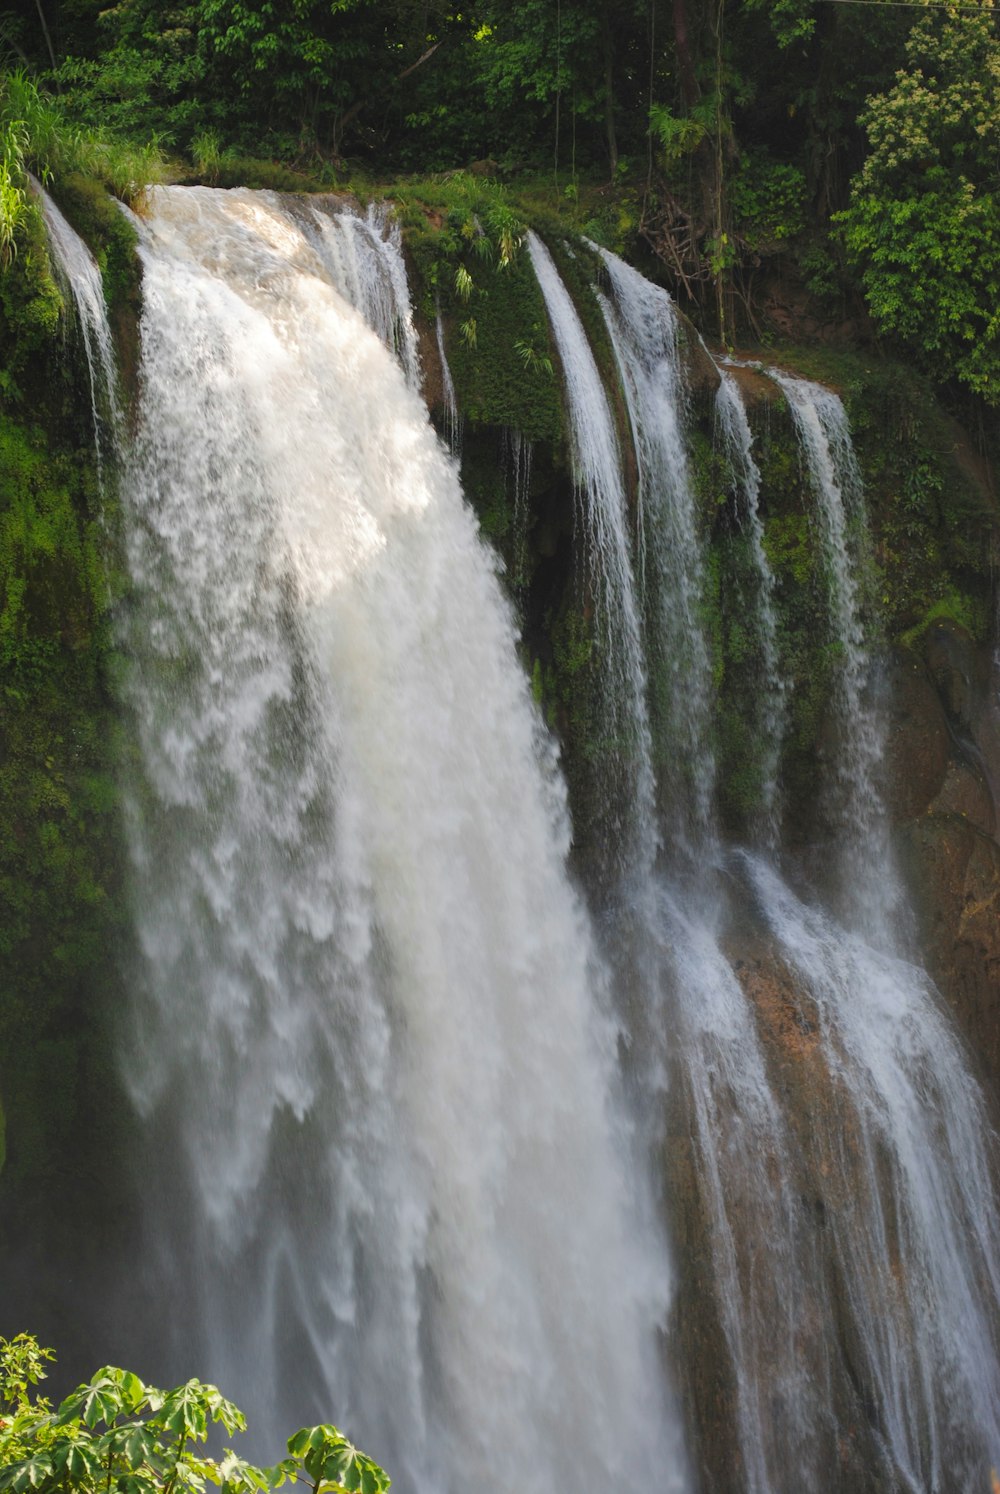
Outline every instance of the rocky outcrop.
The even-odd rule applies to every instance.
[[[900,649],[894,662],[887,781],[905,870],[913,892],[920,945],[928,969],[952,1009],[973,1058],[994,1096],[1000,1083],[1000,851],[996,796],[1000,778],[1000,709],[993,657],[955,622],[940,621],[927,629],[918,652]]]

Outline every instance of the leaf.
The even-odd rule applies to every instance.
[[[302,1429],[289,1440],[289,1449],[303,1460],[306,1470],[317,1483],[324,1481],[332,1482],[353,1494],[384,1494],[391,1482],[383,1469],[359,1450],[333,1425],[324,1424],[313,1428]]]
[[[207,1434],[206,1387],[196,1380],[190,1380],[167,1395],[158,1419],[165,1429],[176,1434],[204,1441]]]

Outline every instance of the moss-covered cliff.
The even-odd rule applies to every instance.
[[[40,213],[31,206],[17,257],[0,274],[0,904],[0,1097],[5,1141],[0,1147],[0,1251],[5,1263],[5,1301],[31,1308],[44,1332],[54,1332],[72,1300],[72,1276],[113,1237],[121,1193],[113,1179],[123,1126],[112,1028],[121,990],[122,828],[116,777],[121,735],[113,684],[116,666],[112,616],[118,581],[113,491],[99,485],[89,378],[72,305],[52,272]],[[102,192],[92,214],[111,231],[91,235],[115,282],[130,274],[124,221]],[[56,1270],[36,1273],[32,1254],[19,1247],[25,1239],[43,1239]],[[70,184],[66,199],[84,195]]]

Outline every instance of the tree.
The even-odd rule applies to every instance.
[[[245,1461],[230,1449],[218,1460],[202,1452],[211,1423],[219,1424],[230,1435],[246,1428],[244,1415],[213,1386],[194,1380],[166,1392],[143,1383],[134,1373],[105,1366],[53,1410],[46,1399],[33,1393],[53,1355],[24,1333],[11,1340],[0,1339],[0,1494],[62,1494],[69,1490],[89,1494],[202,1494],[208,1484],[219,1487],[226,1494],[261,1494],[288,1481],[304,1483],[318,1493],[349,1490],[349,1494],[385,1494],[391,1483],[385,1472],[330,1424],[301,1429],[288,1440],[289,1456],[273,1467],[260,1468]]]
[[[926,15],[915,24],[907,46],[907,66],[897,73],[894,87],[871,99],[863,120],[870,140],[871,152],[853,184],[849,208],[840,218],[847,250],[860,269],[868,304],[878,326],[908,343],[939,378],[955,377],[990,403],[1000,403],[1000,52],[993,10],[987,5],[978,13],[966,10]]]

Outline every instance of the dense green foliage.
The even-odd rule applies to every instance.
[[[879,327],[917,351],[938,379],[959,381],[991,403],[997,402],[996,309],[1000,260],[996,165],[1000,110],[997,25],[993,6],[917,12],[877,3],[835,5],[826,0],[633,0],[480,0],[463,11],[434,0],[180,0],[165,6],[154,0],[14,0],[0,11],[0,38],[19,90],[25,65],[45,81],[53,102],[34,99],[34,122],[6,132],[8,156],[0,156],[0,261],[15,251],[11,228],[24,192],[19,160],[64,173],[71,163],[126,194],[156,169],[157,150],[176,156],[175,172],[225,184],[336,184],[347,176],[464,171],[476,162],[505,174],[537,204],[569,216],[594,236],[652,254],[664,276],[724,339],[767,331],[767,291],[775,272],[817,296],[827,315],[844,314],[863,292]],[[2,124],[33,112],[2,107]],[[462,316],[470,342],[477,315]]]
[[[880,326],[915,347],[930,370],[951,372],[990,403],[1000,403],[1000,43],[991,11],[932,14],[916,23],[906,48],[907,62],[890,89],[870,100],[864,119],[872,148],[855,182],[849,209],[842,217],[847,245],[863,268],[863,281],[871,309]]]
[[[201,1494],[210,1485],[228,1494],[259,1494],[288,1482],[302,1482],[319,1494],[329,1490],[349,1494],[385,1494],[391,1483],[385,1472],[330,1424],[301,1429],[288,1440],[288,1457],[272,1467],[259,1468],[228,1449],[221,1458],[209,1457],[203,1447],[214,1424],[231,1436],[246,1429],[245,1416],[214,1387],[193,1379],[167,1392],[143,1383],[135,1374],[110,1366],[100,1369],[55,1408],[35,1391],[53,1354],[24,1333],[8,1341],[0,1338],[0,1492],[50,1494],[72,1490],[79,1494]]]

